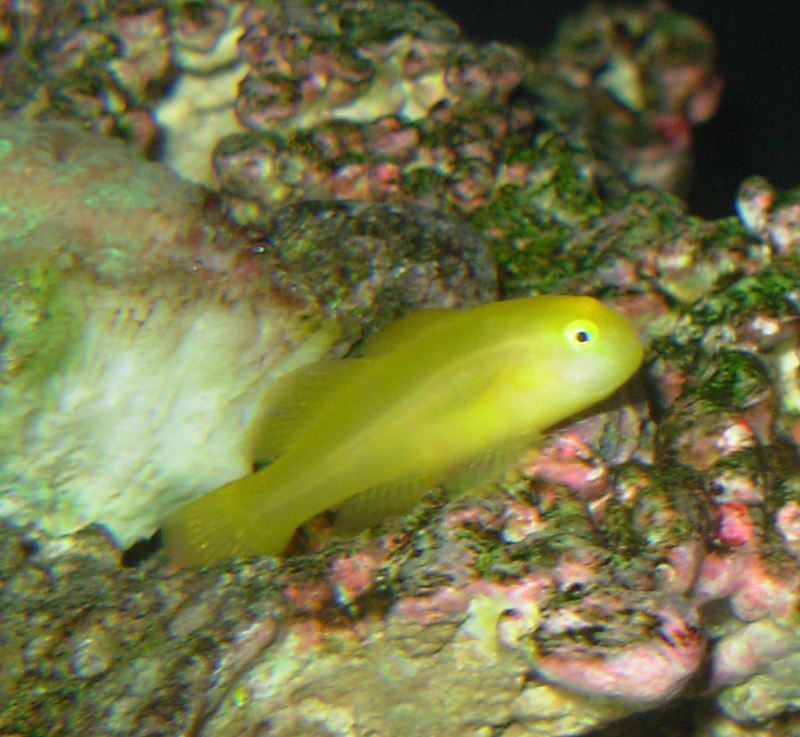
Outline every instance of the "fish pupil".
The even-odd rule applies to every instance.
[[[597,333],[597,327],[593,322],[583,319],[579,319],[571,322],[565,327],[564,336],[574,345],[586,345],[591,343],[595,340]]]

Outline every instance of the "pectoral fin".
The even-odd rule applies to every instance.
[[[363,365],[363,359],[325,359],[297,368],[278,379],[265,397],[264,406],[259,417],[251,427],[249,443],[253,460],[260,463],[271,460],[283,454],[305,430],[308,424],[336,394],[339,388],[351,378]]]

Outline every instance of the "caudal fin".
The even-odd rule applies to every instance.
[[[297,524],[269,511],[269,497],[258,487],[264,487],[258,478],[265,470],[229,483],[175,510],[164,521],[161,528],[163,545],[173,563],[179,566],[201,565],[224,559],[249,557],[262,554],[279,554],[287,547]]]

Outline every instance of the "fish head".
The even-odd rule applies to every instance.
[[[511,374],[511,383],[521,391],[516,400],[536,408],[539,428],[543,428],[592,405],[613,393],[635,373],[643,358],[643,350],[634,326],[626,317],[592,297],[556,296],[530,298],[525,308],[530,313],[522,331],[524,350],[520,351]]]

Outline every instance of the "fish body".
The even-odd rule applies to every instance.
[[[410,505],[429,487],[443,483],[492,457],[523,439],[531,440],[547,427],[596,403],[622,385],[641,363],[642,351],[633,326],[622,316],[590,297],[540,296],[487,304],[467,310],[432,310],[410,314],[368,339],[358,357],[327,361],[301,369],[276,383],[273,403],[255,434],[254,457],[278,456],[268,467],[225,485],[175,511],[162,525],[165,547],[177,564],[196,564],[222,558],[282,552],[297,527],[317,513],[340,506],[349,520],[373,521],[385,510],[396,512]]]

